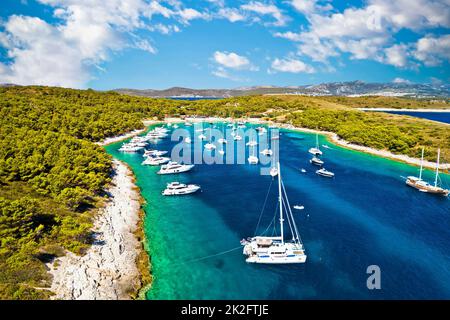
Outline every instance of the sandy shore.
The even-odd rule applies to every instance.
[[[97,145],[104,146],[123,140],[127,139],[134,136],[138,135],[142,133],[147,129],[145,128],[144,129],[140,129],[132,131],[122,135],[107,138],[102,141],[98,142],[96,142]],[[144,127],[145,126],[146,127],[153,124],[162,123],[161,121],[151,120],[143,120]]]
[[[328,136],[332,142],[340,146],[359,151],[402,162],[418,166],[420,166],[421,159],[410,157],[406,155],[398,155],[385,150],[380,150],[364,146],[353,144],[343,139],[339,138],[337,134],[332,132],[322,131],[305,128],[297,127],[288,124],[278,123],[274,123],[269,121],[265,121],[258,118],[248,118],[236,119],[226,118],[211,117],[207,118],[189,118],[188,120],[192,122],[205,121],[211,122],[220,121],[245,121],[256,124],[272,124],[278,127],[302,132],[317,133]],[[423,166],[429,168],[436,168],[436,163],[428,161],[424,161]],[[450,163],[440,163],[440,169],[450,169]],[[170,120],[174,122],[174,119]]]
[[[140,130],[135,130],[125,134],[108,138],[107,138],[100,142],[96,142],[97,145],[104,146],[132,137],[142,133],[146,130],[144,129],[138,129]]]
[[[130,169],[124,164],[117,160],[113,160],[114,174],[111,187],[108,191],[111,196],[105,207],[101,209],[94,222],[95,243],[87,250],[86,255],[78,256],[68,251],[65,257],[58,258],[52,263],[48,264],[53,280],[50,290],[55,293],[54,299],[87,300],[100,299],[105,300],[130,299],[142,286],[139,272],[136,262],[141,250],[141,244],[136,238],[135,233],[139,225],[140,197],[139,193],[135,187]]]

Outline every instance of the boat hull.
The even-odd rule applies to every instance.
[[[439,195],[444,196],[448,196],[450,191],[439,187],[435,187],[430,185],[423,185],[416,182],[415,181],[407,180],[406,183],[407,185],[416,189],[422,192]]]

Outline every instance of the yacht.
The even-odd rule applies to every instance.
[[[225,151],[222,149],[217,152],[221,155],[224,155]]]
[[[316,165],[320,166],[324,164],[324,161],[319,158],[315,156],[311,159],[310,158],[310,163]]]
[[[236,134],[233,138],[235,141],[239,141],[243,139],[242,138],[240,135]]]
[[[314,155],[314,156],[321,155],[323,154],[321,150],[319,148],[318,138],[318,134],[316,134],[316,146],[312,148],[310,148],[308,152]]]
[[[325,169],[326,168],[322,168],[318,170],[317,169],[316,174],[317,174],[322,176],[331,178],[334,177],[334,173]]]
[[[194,166],[195,165],[178,164],[180,163],[170,161],[166,164],[161,166],[160,170],[156,173],[159,174],[174,174],[186,172],[191,170]]]
[[[201,189],[199,185],[191,184],[183,184],[179,182],[172,182],[168,184],[167,185],[166,189],[162,191],[162,195],[168,196],[177,195],[182,195],[191,194],[196,192]]]
[[[258,144],[257,141],[253,140],[252,140],[248,142],[247,141],[246,145],[252,147],[256,146]]]
[[[256,236],[241,240],[241,245],[243,245],[243,254],[247,257],[245,262],[250,263],[273,264],[282,264],[305,263],[307,257],[305,253],[304,247],[299,234],[289,202],[284,185],[281,178],[280,165],[278,162],[277,166],[278,172],[278,191],[280,236]],[[291,240],[286,240],[284,236],[284,223],[286,217],[292,238]],[[288,211],[285,214],[284,210]]]
[[[144,149],[144,147],[142,146],[138,146],[135,144],[123,144],[122,147],[118,149],[118,151],[128,153],[135,153],[140,151]]]
[[[293,208],[297,210],[303,210],[304,208],[304,206],[300,205],[294,205]]]
[[[201,140],[205,140],[207,137],[203,134],[201,134],[197,137]]]
[[[206,143],[208,144],[205,144],[204,148],[208,150],[212,150],[217,148],[216,147],[215,145],[211,143]]]
[[[271,156],[273,155],[273,151],[269,149],[264,149],[264,150],[260,152],[262,154],[267,156]]]
[[[278,169],[276,167],[272,167],[270,170],[270,174],[273,178],[274,177],[278,175]]]
[[[427,182],[422,179],[423,165],[424,148],[422,148],[421,164],[419,173],[419,177],[412,176],[408,176],[406,180],[407,185],[417,189],[422,192],[440,195],[444,196],[448,196],[450,194],[450,190],[444,188],[438,185],[439,172],[440,150],[438,148],[438,153],[435,174],[435,179],[433,185]]]
[[[145,157],[154,157],[152,156],[160,157],[168,153],[168,151],[156,150],[146,150],[143,155]]]
[[[170,158],[166,157],[147,157],[142,163],[142,165],[150,165],[155,166],[164,164],[169,162],[170,160]]]
[[[186,137],[184,141],[186,142],[184,143],[190,144],[192,141],[190,137]]]

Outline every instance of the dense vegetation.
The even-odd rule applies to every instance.
[[[401,98],[394,97],[374,96],[350,97],[336,97],[324,97],[322,98],[328,101],[343,104],[347,106],[358,108],[382,108],[405,109],[446,109],[450,107],[449,100],[439,99],[429,99],[431,98],[423,99]]]
[[[442,147],[444,156],[450,153],[450,131],[447,126],[429,121],[381,113],[366,113],[349,108],[362,105],[352,98],[330,97],[324,98],[281,96],[247,96],[218,100],[180,101],[132,97],[116,93],[31,86],[0,88],[0,298],[32,299],[48,297],[48,291],[42,290],[48,283],[44,262],[69,250],[80,253],[89,246],[92,215],[102,202],[104,189],[110,180],[111,170],[111,159],[102,148],[93,143],[108,137],[143,127],[142,120],[146,118],[163,118],[167,115],[210,115],[226,117],[259,117],[291,123],[298,126],[332,131],[351,142],[399,153],[417,156],[421,145],[427,146],[427,159],[434,160],[437,146]],[[366,103],[371,103],[377,98],[367,98]],[[407,103],[422,103],[409,99]],[[383,100],[385,105],[390,100]]]

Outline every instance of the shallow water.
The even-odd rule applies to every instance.
[[[424,194],[406,186],[402,177],[417,173],[416,167],[335,146],[320,135],[320,145],[327,144],[333,149],[323,149],[326,168],[337,174],[334,179],[320,177],[313,172],[318,168],[309,164],[308,149],[316,143],[313,134],[283,131],[280,137],[280,155],[283,178],[291,205],[299,204],[305,206],[305,210],[293,210],[308,256],[306,265],[252,265],[246,263],[239,244],[240,239],[253,235],[272,177],[260,175],[259,166],[245,165],[196,165],[193,171],[186,174],[162,176],[156,174],[158,168],[141,165],[142,155],[116,152],[122,143],[112,144],[105,149],[115,157],[128,163],[136,175],[137,182],[147,203],[144,208],[146,212],[145,226],[154,279],[152,287],[146,294],[147,299],[415,299],[450,298],[450,199]],[[165,197],[160,194],[167,182],[176,181],[201,184],[203,192],[183,197]],[[277,203],[276,183],[272,184],[259,231],[266,229],[273,217]],[[366,286],[366,267],[376,264],[381,268],[381,290],[368,290]],[[175,143],[166,139],[156,146],[161,150],[169,150]],[[450,177],[441,175],[444,185],[450,186]],[[432,180],[433,172],[425,171],[425,178]],[[220,255],[207,257],[236,248],[236,250]],[[301,173],[299,168],[305,168],[308,173]]]

